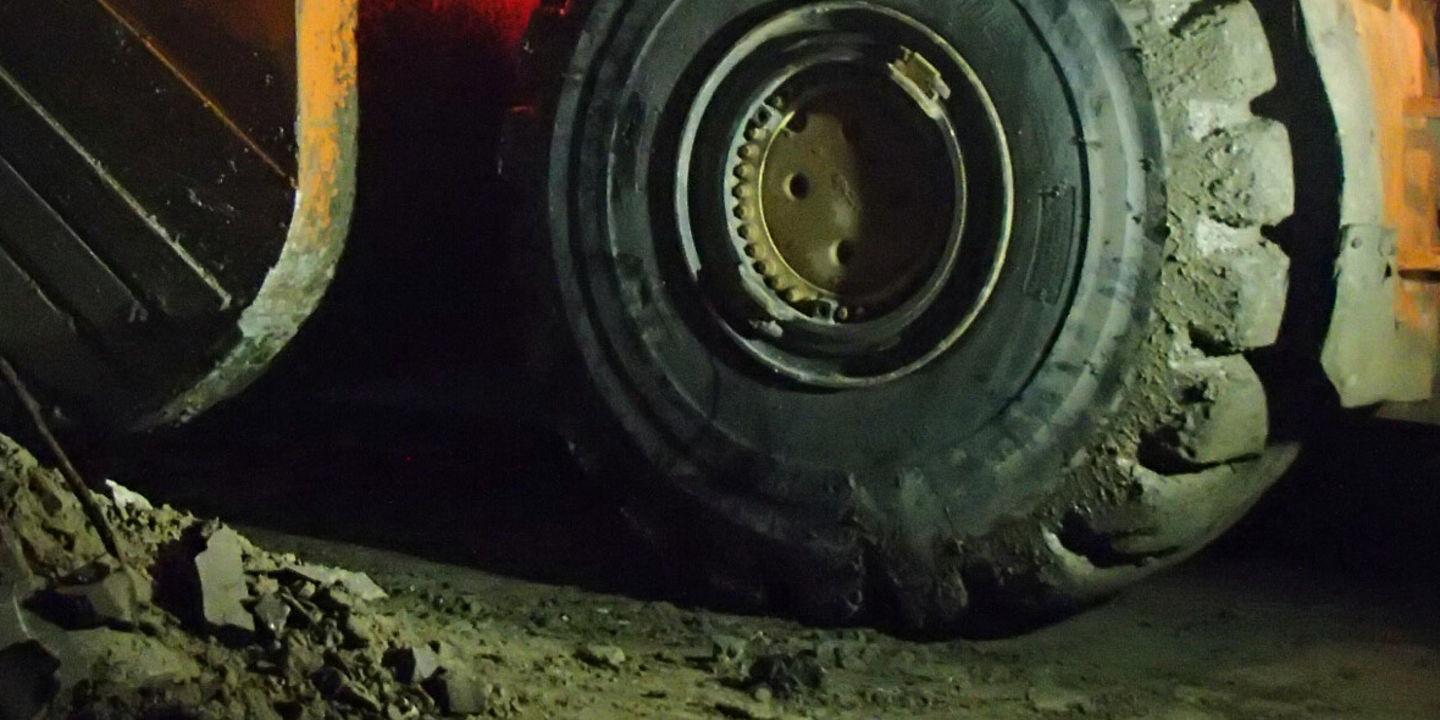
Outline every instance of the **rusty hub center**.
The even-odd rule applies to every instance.
[[[928,141],[935,128],[920,102],[886,79],[852,80],[805,88],[789,99],[773,96],[750,122],[735,172],[740,181],[735,190],[738,215],[746,220],[740,231],[756,269],[786,302],[801,308],[826,308],[840,322],[856,320],[897,306],[933,272],[952,236],[956,211],[954,187],[938,187],[933,179],[944,174],[951,159]],[[911,65],[896,63],[896,74],[911,72]]]
[[[965,335],[988,302],[1004,264],[1013,186],[1003,134],[987,92],[959,53],[942,38],[909,17],[865,0],[806,3],[760,23],[724,55],[699,85],[680,131],[675,206],[681,260],[704,305],[692,317],[716,322],[726,338],[778,380],[819,388],[877,387],[905,377],[941,357]]]

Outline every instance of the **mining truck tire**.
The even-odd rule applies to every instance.
[[[1290,259],[1263,231],[1294,213],[1293,159],[1286,128],[1250,109],[1277,81],[1265,29],[1251,2],[842,0],[779,4],[755,0],[572,0],[541,5],[526,43],[522,102],[506,130],[505,173],[532,199],[520,222],[532,365],[580,457],[621,493],[632,517],[688,572],[732,603],[790,611],[816,623],[875,623],[906,633],[1008,634],[1064,617],[1196,552],[1241,517],[1294,459],[1295,446],[1271,441],[1266,386],[1248,358],[1277,341],[1286,302]]]

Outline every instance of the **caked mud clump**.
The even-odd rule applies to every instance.
[[[291,718],[364,717],[406,718],[447,715],[505,715],[507,697],[476,679],[459,651],[434,637],[423,637],[380,606],[388,594],[363,574],[302,563],[294,557],[264,552],[231,528],[166,507],[153,507],[142,497],[112,483],[93,497],[116,533],[121,559],[110,556],[61,478],[7,438],[0,436],[0,709],[3,720],[43,717],[115,718],[132,717]]]

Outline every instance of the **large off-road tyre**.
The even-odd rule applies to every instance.
[[[1160,0],[847,0],[777,3],[760,0],[572,0],[543,6],[526,47],[530,103],[516,112],[507,140],[507,171],[533,201],[520,238],[536,316],[528,319],[538,375],[545,378],[581,456],[622,492],[637,519],[697,577],[734,600],[786,610],[820,623],[870,622],[909,632],[1007,633],[1067,615],[1195,552],[1239,518],[1290,463],[1295,449],[1270,443],[1266,392],[1246,353],[1276,343],[1287,296],[1288,257],[1261,233],[1293,212],[1292,157],[1285,127],[1252,114],[1251,103],[1277,82],[1263,26],[1251,3]]]

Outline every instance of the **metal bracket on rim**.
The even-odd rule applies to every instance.
[[[1321,361],[1345,407],[1426,400],[1434,395],[1437,359],[1440,352],[1440,262],[1440,230],[1435,223],[1440,197],[1436,190],[1440,150],[1428,128],[1440,83],[1435,60],[1435,0],[1409,0],[1381,5],[1360,0],[1300,0],[1310,47],[1315,55],[1337,127],[1343,177],[1340,223],[1344,244],[1337,260],[1338,296]]]

